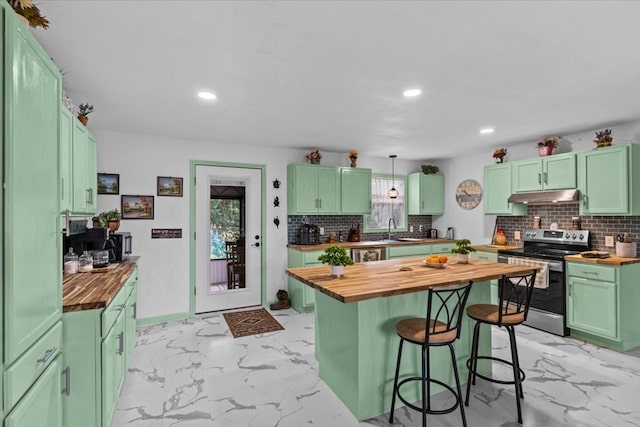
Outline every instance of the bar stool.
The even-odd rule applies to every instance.
[[[524,371],[520,367],[516,343],[515,326],[519,325],[526,321],[536,276],[536,269],[526,275],[503,275],[499,282],[499,304],[475,304],[467,307],[466,311],[468,316],[475,321],[471,354],[466,366],[469,370],[466,393],[465,406],[469,406],[470,386],[475,384],[476,377],[495,383],[515,386],[515,391],[517,407],[518,423],[522,424],[521,405],[520,399],[524,398],[522,383],[525,379]],[[478,356],[479,332],[481,324],[493,325],[505,328],[509,335],[511,354],[511,361],[491,356]],[[477,366],[478,360],[487,360],[496,361],[512,367],[514,380],[504,380],[488,377],[477,372]]]
[[[400,338],[389,422],[393,423],[396,396],[407,406],[422,413],[424,427],[426,427],[426,414],[443,414],[450,413],[459,406],[463,424],[466,427],[466,421],[462,399],[462,395],[454,348],[452,344],[460,335],[462,317],[473,281],[469,281],[467,285],[430,288],[428,292],[426,318],[408,318],[397,323],[396,328],[397,334]],[[442,381],[431,378],[430,365],[430,346],[448,346],[450,351],[456,385],[456,390]],[[405,341],[422,347],[422,375],[411,377],[398,382],[403,345]],[[436,410],[431,408],[430,387],[432,382],[444,387],[456,397],[456,403],[448,408]],[[403,384],[420,380],[422,388],[421,407],[408,402],[400,392],[400,388]]]

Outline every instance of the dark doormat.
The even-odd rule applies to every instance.
[[[262,308],[238,312],[224,313],[223,315],[229,327],[231,332],[235,338],[264,333],[272,332],[285,329],[278,321],[276,321],[273,317],[266,309]]]

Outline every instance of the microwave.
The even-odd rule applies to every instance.
[[[110,233],[109,238],[110,243],[109,254],[109,262],[113,262],[117,263],[126,260],[132,253],[132,235],[128,232],[116,232],[114,233]]]

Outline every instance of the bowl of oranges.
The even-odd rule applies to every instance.
[[[435,254],[428,256],[423,262],[424,265],[428,267],[435,268],[444,268],[447,261],[448,261],[448,257],[445,255],[440,255]]]

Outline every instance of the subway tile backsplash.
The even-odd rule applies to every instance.
[[[563,204],[555,206],[551,205],[529,206],[527,215],[519,217],[498,217],[498,228],[503,228],[508,244],[519,244],[523,242],[514,240],[514,232],[533,227],[534,216],[538,216],[542,219],[540,228],[550,228],[550,223],[557,223],[558,229],[571,229],[572,217],[579,217],[581,221],[581,228],[591,232],[592,249],[615,253],[615,247],[605,247],[605,236],[615,236],[626,232],[633,233],[636,237],[640,237],[640,216],[580,216],[578,204]]]
[[[353,224],[359,223],[361,230],[361,241],[371,241],[383,239],[387,237],[387,233],[363,233],[362,215],[288,215],[288,243],[297,243],[298,231],[301,225],[305,222],[316,225],[324,228],[324,235],[320,237],[321,243],[325,243],[330,233],[335,232],[337,239],[341,231],[345,242],[347,238],[349,230]],[[428,237],[426,230],[432,227],[432,217],[429,215],[408,215],[408,226],[414,226],[414,232],[402,232],[394,230],[391,233],[396,237]],[[419,225],[423,225],[423,231],[419,233]]]

